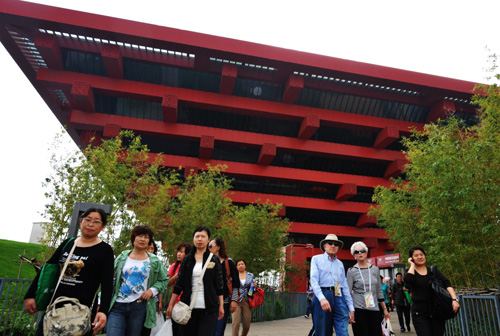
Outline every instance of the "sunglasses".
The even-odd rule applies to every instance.
[[[210,244],[209,243],[208,248],[216,247],[218,245],[214,245]]]
[[[327,244],[337,246],[335,247],[339,247],[341,244],[337,242],[333,242],[329,241],[328,243],[327,241]]]
[[[364,253],[368,252],[364,249],[360,249],[362,250],[355,250],[353,254],[356,255],[360,253]]]

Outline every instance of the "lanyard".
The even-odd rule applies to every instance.
[[[364,279],[361,272],[360,267],[358,267],[358,270],[361,277],[363,284],[364,290],[366,293],[366,287]],[[370,293],[372,291],[371,288],[371,272],[370,267],[368,267],[369,277],[369,289]]]
[[[340,269],[339,271],[338,282],[335,281],[335,277],[336,278],[333,271],[333,268],[335,260],[334,258],[330,263],[329,258],[329,257],[326,253],[325,256],[326,254],[327,264],[328,262],[330,272],[334,281],[334,284],[340,284],[340,277],[341,279],[340,273]]]

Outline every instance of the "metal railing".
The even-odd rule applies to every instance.
[[[482,295],[460,295],[460,309],[455,319],[447,320],[445,336],[496,336],[500,335],[500,297],[493,295],[484,296]]]
[[[15,279],[6,279],[0,278],[0,292],[1,296],[0,305],[0,336],[34,335],[35,325],[41,318],[41,313],[31,315],[24,311],[24,296],[32,281],[33,280]]]

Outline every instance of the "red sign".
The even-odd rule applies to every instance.
[[[367,258],[367,262],[373,265],[377,265],[377,259],[374,257],[370,258]]]
[[[393,265],[391,264],[400,263],[401,258],[399,253],[397,254],[390,254],[376,257],[377,263],[377,265],[379,268],[390,267]]]

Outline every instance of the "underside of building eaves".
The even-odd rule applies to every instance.
[[[375,186],[390,186],[390,178],[401,174],[405,160],[399,140],[413,127],[419,129],[426,123],[455,114],[470,124],[476,123],[475,109],[470,100],[474,83],[301,52],[86,13],[12,0],[3,1],[0,13],[0,37],[3,44],[56,116],[80,146],[85,146],[93,136],[106,138],[116,136],[121,129],[129,129],[140,135],[153,153],[164,153],[163,164],[171,168],[204,169],[207,163],[227,165],[227,174],[234,178],[234,203],[245,204],[267,199],[284,205],[283,215],[292,222],[290,234],[295,243],[317,245],[328,232],[342,237],[346,246],[361,239],[371,248],[370,256],[382,255],[392,249],[383,230],[377,227],[375,219],[367,216]],[[347,251],[341,251],[340,258],[350,258]]]

